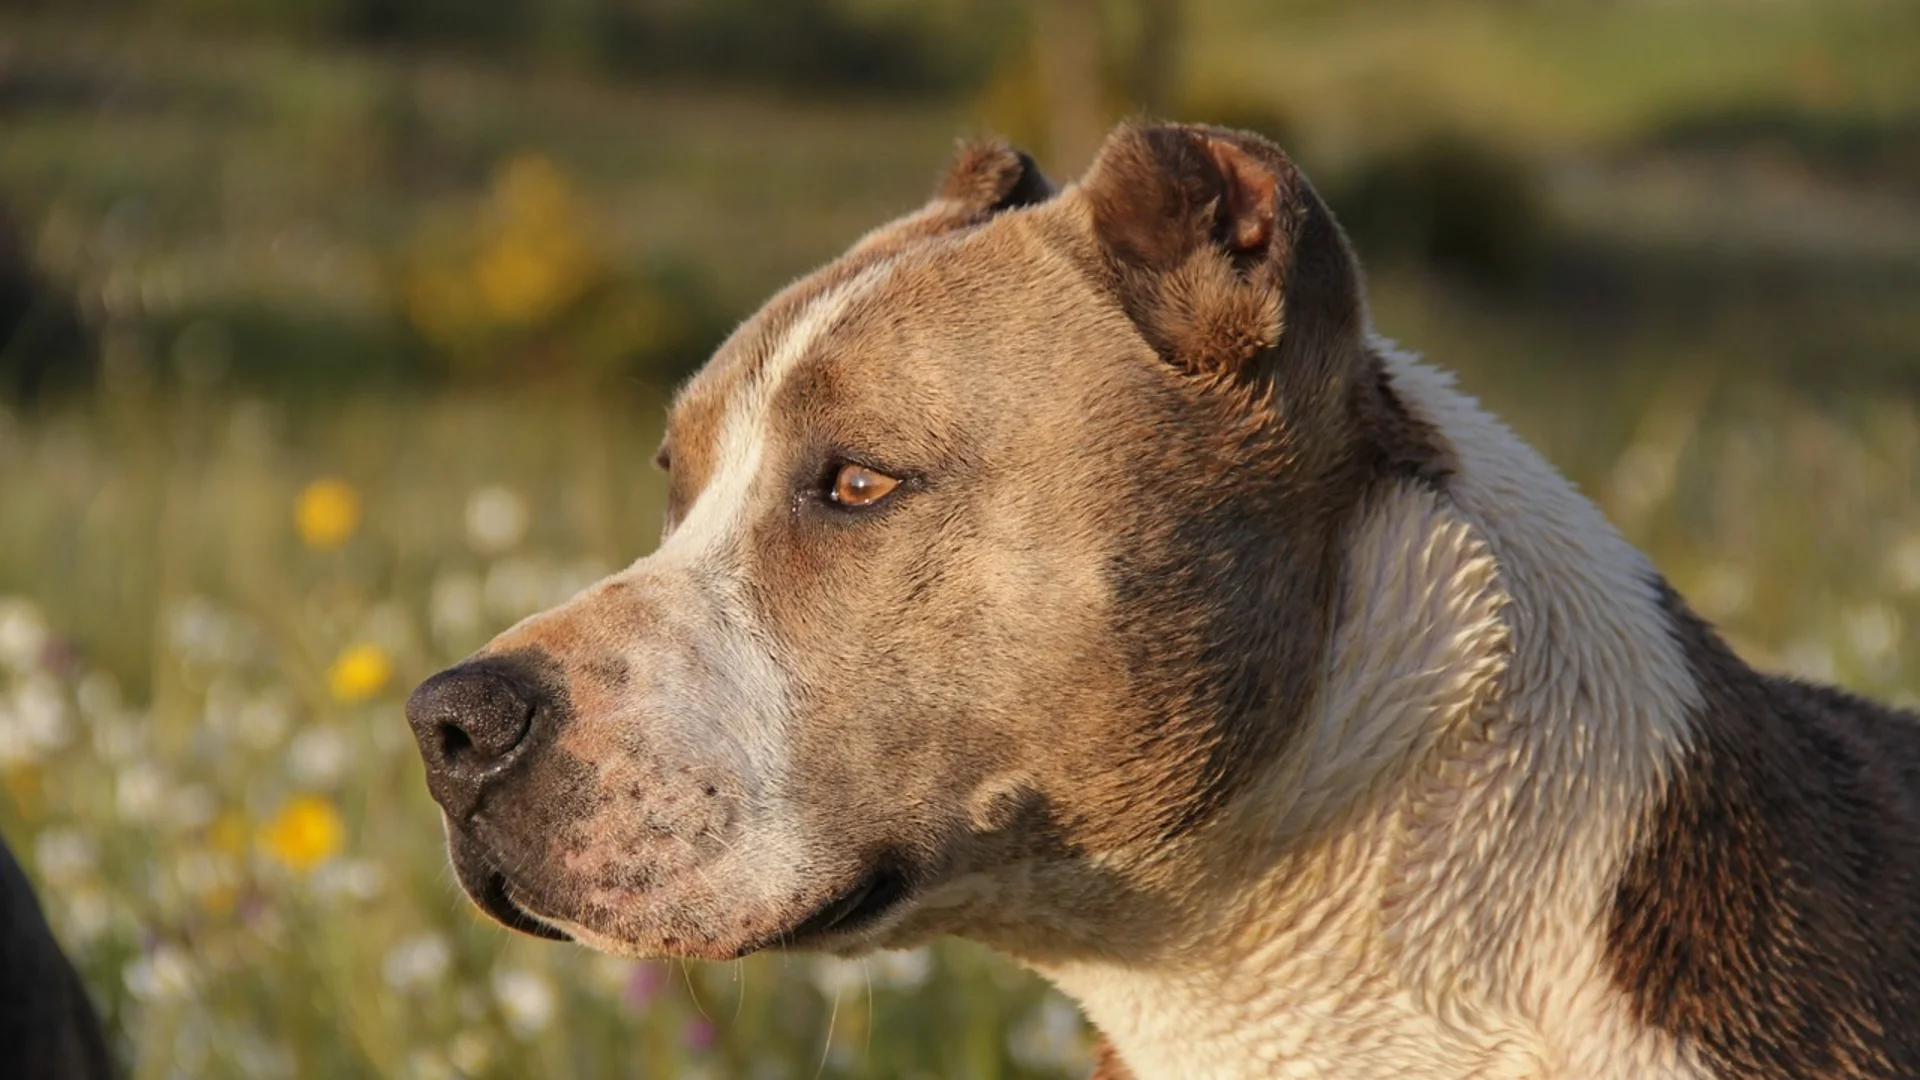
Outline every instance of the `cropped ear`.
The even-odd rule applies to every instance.
[[[1207,126],[1125,126],[1111,136],[1080,185],[1121,303],[1151,345],[1168,361],[1197,375],[1247,380],[1282,372],[1324,385],[1358,362],[1364,352],[1364,306],[1357,264],[1340,229],[1310,184],[1283,152],[1257,135]]]
[[[961,143],[929,202],[919,210],[873,230],[853,247],[853,252],[874,253],[897,249],[912,241],[979,224],[1002,212],[1047,201],[1057,191],[1029,155],[997,139]]]
[[[1002,211],[1045,202],[1055,194],[1055,186],[1042,174],[1032,156],[997,139],[961,143],[936,191],[935,201],[949,203],[957,213],[983,218]]]

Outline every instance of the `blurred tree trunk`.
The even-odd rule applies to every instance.
[[[1111,121],[1110,80],[1115,74],[1127,80],[1124,89],[1133,107],[1154,116],[1167,117],[1179,107],[1180,59],[1183,24],[1182,0],[1125,0],[1134,32],[1130,53],[1123,53],[1103,17],[1102,0],[1043,0],[1035,12],[1036,49],[1050,167],[1069,176],[1089,164]]]
[[[1156,117],[1173,118],[1169,114],[1179,106],[1179,66],[1183,24],[1180,0],[1139,0],[1139,33],[1132,65],[1132,92],[1137,105]]]
[[[1035,27],[1038,37],[1039,74],[1046,118],[1049,166],[1062,175],[1075,175],[1088,165],[1104,134],[1107,123],[1102,106],[1102,29],[1097,0],[1045,0],[1036,11]]]

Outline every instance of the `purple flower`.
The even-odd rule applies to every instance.
[[[645,1009],[667,986],[669,976],[667,964],[643,961],[632,966],[623,992],[624,999],[630,1007],[637,1011]]]
[[[695,1017],[688,1021],[683,1032],[683,1041],[691,1051],[702,1052],[712,1049],[717,1039],[717,1030],[712,1022],[702,1017]]]

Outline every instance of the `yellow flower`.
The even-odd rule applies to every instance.
[[[472,266],[473,281],[483,305],[496,320],[509,324],[534,325],[559,315],[591,286],[597,265],[586,232],[575,213],[570,186],[564,174],[550,161],[536,155],[514,158],[499,169],[491,196],[489,239]]]
[[[317,550],[329,550],[341,546],[354,532],[360,516],[360,497],[352,486],[339,479],[321,479],[310,483],[298,496],[295,509],[296,527],[302,539],[308,546]]]
[[[392,678],[393,671],[391,662],[379,645],[361,644],[352,647],[341,653],[329,670],[328,681],[329,691],[336,700],[349,704],[365,701],[380,693]]]
[[[303,795],[290,800],[260,833],[260,843],[267,853],[296,871],[306,872],[326,861],[341,849],[344,838],[344,823],[338,811],[331,802],[321,796]]]

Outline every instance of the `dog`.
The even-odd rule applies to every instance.
[[[1920,1073],[1920,720],[1833,689],[1762,675],[1741,661],[1570,483],[1441,374],[1372,334],[1356,258],[1331,213],[1287,155],[1256,135],[1210,127],[1133,123],[1116,130],[1080,181],[1057,191],[1028,156],[997,142],[964,147],[931,201],[785,289],[737,329],[677,395],[658,463],[671,477],[659,549],[419,686],[407,706],[460,881],[477,904],[510,928],[629,956],[729,959],[772,948],[854,955],[954,934],[994,946],[1058,984],[1100,1030],[1096,1077],[1890,1078]]]

